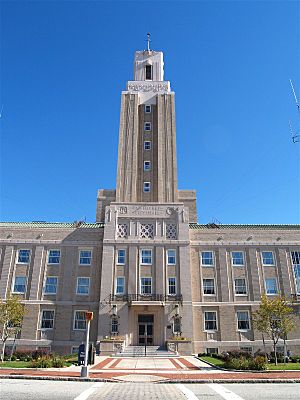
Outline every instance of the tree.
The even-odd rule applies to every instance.
[[[4,359],[4,357],[6,342],[9,337],[16,337],[21,328],[23,317],[25,313],[25,309],[23,304],[18,296],[10,296],[5,300],[0,300],[0,338],[2,342],[1,363]]]
[[[261,303],[258,310],[253,313],[253,326],[262,334],[264,346],[265,349],[264,333],[272,340],[275,359],[275,363],[277,366],[277,356],[276,347],[279,340],[281,338],[285,341],[289,332],[293,330],[295,324],[293,318],[294,311],[292,307],[289,306],[287,299],[283,296],[279,296],[273,299],[268,299],[266,295],[263,295],[261,299]]]

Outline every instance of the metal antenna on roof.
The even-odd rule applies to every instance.
[[[151,37],[150,33],[147,33],[147,51],[150,51],[150,41],[151,43],[150,35]]]
[[[292,124],[290,120],[289,122],[289,126],[292,138],[293,143],[295,143],[300,142],[300,136],[298,132],[294,130]],[[300,108],[297,97],[293,84],[292,80],[290,78],[290,83],[297,108],[300,117]]]

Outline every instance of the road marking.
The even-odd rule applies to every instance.
[[[85,400],[92,394],[100,387],[104,384],[103,382],[99,382],[97,383],[96,383],[91,387],[87,389],[74,399],[75,400]]]
[[[176,384],[176,387],[186,396],[188,400],[199,400],[197,396],[189,389],[183,384]]]
[[[221,396],[226,400],[244,400],[243,398],[219,384],[208,384],[207,386],[213,390]]]

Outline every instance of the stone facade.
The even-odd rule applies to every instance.
[[[49,347],[55,352],[70,353],[84,340],[85,332],[84,312],[90,310],[94,312],[90,340],[106,353],[118,349],[120,345],[144,345],[171,346],[174,337],[182,337],[180,348],[183,353],[213,352],[239,348],[257,350],[262,347],[261,336],[252,328],[251,314],[259,305],[262,294],[266,293],[271,297],[281,293],[292,300],[299,319],[300,263],[300,225],[197,225],[196,194],[194,190],[178,190],[177,177],[175,109],[175,96],[168,81],[164,81],[162,52],[143,51],[135,53],[134,80],[128,82],[126,91],[122,93],[120,119],[118,171],[116,189],[99,189],[97,199],[96,223],[0,223],[0,295],[3,300],[11,293],[20,294],[27,310],[17,342],[17,348]],[[300,354],[300,325],[298,320],[297,327],[288,337],[288,349]]]

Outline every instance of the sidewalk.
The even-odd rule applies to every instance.
[[[188,356],[189,357],[167,358],[129,358],[97,357],[96,364],[89,368],[89,380],[106,381],[146,381],[183,382],[200,382],[204,383],[209,382],[251,382],[255,383],[262,382],[300,382],[300,371],[267,371],[247,372],[221,371],[201,361],[194,357]],[[67,368],[34,369],[24,368],[13,369],[11,368],[0,368],[0,378],[40,379],[63,380],[87,380],[80,377],[81,366],[72,366]]]

